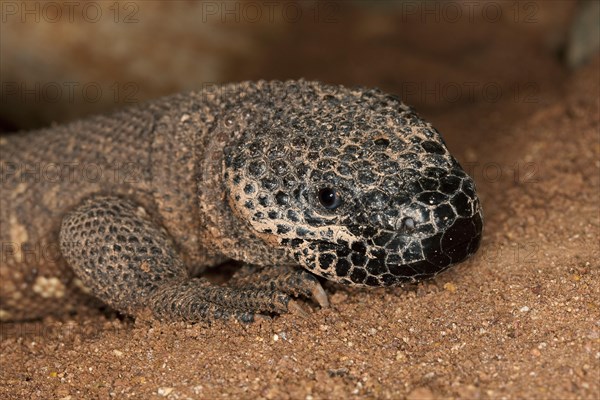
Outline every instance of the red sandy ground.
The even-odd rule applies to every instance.
[[[517,32],[518,41],[503,41],[511,35],[502,30],[495,44],[479,32],[484,52],[496,46],[482,65],[468,59],[451,68],[425,62],[408,53],[404,61],[414,66],[414,77],[435,76],[442,71],[449,80],[466,81],[475,70],[483,82],[486,70],[495,72],[505,82],[536,82],[530,102],[520,97],[489,103],[480,98],[446,108],[431,104],[421,104],[422,113],[443,132],[451,150],[474,175],[484,207],[485,231],[482,247],[476,256],[433,281],[405,288],[362,290],[326,285],[333,307],[322,310],[309,303],[310,317],[287,315],[245,327],[233,322],[208,325],[125,320],[90,309],[63,319],[48,318],[38,322],[0,325],[0,399],[162,398],[286,398],[309,399],[353,397],[427,399],[449,398],[566,399],[598,399],[600,395],[600,268],[599,171],[600,167],[599,114],[599,58],[572,75],[554,59],[536,53],[527,35]],[[399,83],[368,78],[393,75],[386,63],[367,62],[339,70],[356,68],[354,78],[394,91]],[[274,48],[271,60],[263,54],[262,74],[270,77],[269,66],[294,76],[292,65],[274,65],[273,60],[293,60],[293,53],[312,54],[299,43],[294,49]],[[443,45],[458,38],[432,33],[429,41],[439,40],[437,58],[444,58]],[[326,71],[318,78],[335,82],[337,70]],[[360,51],[361,56],[369,60],[369,42]],[[336,81],[352,81],[346,75]]]

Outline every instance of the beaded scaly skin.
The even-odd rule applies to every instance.
[[[28,319],[71,309],[90,293],[119,311],[134,316],[149,309],[157,318],[194,321],[233,317],[252,322],[256,314],[276,314],[293,310],[303,313],[293,296],[311,297],[322,306],[327,306],[327,297],[314,275],[347,285],[390,286],[431,277],[476,253],[483,229],[481,208],[472,180],[449,153],[439,133],[396,98],[375,90],[349,88],[304,81],[247,82],[168,97],[128,109],[106,117],[95,117],[65,125],[1,138],[2,185],[0,224],[3,253],[0,262],[0,320]],[[198,275],[207,267],[217,266],[230,258],[245,264],[226,286],[217,286]],[[72,166],[76,172],[60,179],[42,179],[31,172],[53,164]],[[92,165],[100,172],[94,179],[83,173]],[[29,258],[34,248],[53,250]]]

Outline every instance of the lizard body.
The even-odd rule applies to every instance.
[[[257,313],[281,313],[297,307],[291,296],[311,296],[324,307],[328,299],[314,275],[350,285],[389,286],[430,277],[473,254],[479,246],[482,230],[482,213],[472,180],[449,153],[439,133],[396,98],[374,90],[347,88],[303,81],[245,83],[167,97],[106,116],[100,116],[36,131],[4,136],[0,140],[1,181],[0,212],[0,238],[3,246],[0,262],[0,320],[32,319],[75,307],[87,293],[132,316],[149,309],[157,318],[195,320],[234,316],[248,322]],[[215,286],[197,274],[230,258],[247,264],[228,286]]]

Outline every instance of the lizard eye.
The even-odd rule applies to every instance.
[[[335,190],[336,189],[326,187],[319,189],[318,194],[318,198],[320,203],[327,209],[334,209],[338,207],[341,203],[341,199]]]

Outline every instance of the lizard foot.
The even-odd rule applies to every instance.
[[[327,295],[316,277],[305,270],[293,267],[263,267],[246,264],[235,274],[229,282],[230,287],[265,289],[263,290],[276,290],[290,295],[310,298],[323,308],[327,308],[329,304]]]
[[[304,316],[308,315],[289,295],[278,290],[264,287],[257,287],[247,286],[238,288],[213,285],[203,278],[197,278],[166,283],[149,299],[150,306],[155,315],[162,319],[180,319],[192,321],[197,320],[230,319],[228,318],[235,317],[242,322],[252,322],[256,319],[270,315],[290,312]]]

